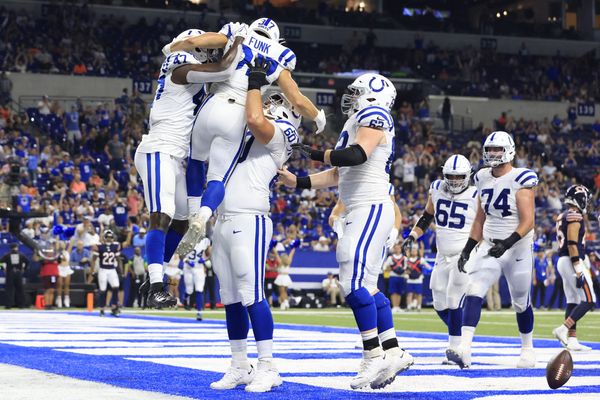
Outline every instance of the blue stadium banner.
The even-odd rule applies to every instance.
[[[332,106],[334,103],[334,95],[333,93],[329,93],[317,92],[316,97],[316,101],[318,106]]]
[[[141,94],[151,94],[152,92],[152,81],[150,80],[134,80],[133,83],[133,89],[138,91]]]
[[[480,48],[483,49],[491,49],[493,50],[497,48],[497,39],[493,38],[488,38],[482,37],[480,40]]]
[[[286,39],[300,39],[302,35],[302,28],[297,26],[284,26],[284,36],[282,36]]]
[[[577,115],[580,116],[594,117],[595,115],[595,106],[594,102],[587,102],[585,103],[578,103],[577,106]]]

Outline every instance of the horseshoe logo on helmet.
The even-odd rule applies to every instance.
[[[380,88],[376,88],[373,86],[373,82],[378,78],[373,76],[369,82],[369,86],[373,92],[380,92],[388,85],[382,77],[381,81],[381,86]]]

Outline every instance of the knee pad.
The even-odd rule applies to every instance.
[[[432,291],[433,299],[433,306],[435,310],[440,311],[449,308],[447,304],[446,298],[446,294],[442,291]]]
[[[514,301],[513,299],[512,304],[512,305],[516,313],[522,313],[526,311],[530,304],[528,304],[527,300],[523,301]]]
[[[386,296],[381,292],[377,292],[376,294],[372,296],[374,299],[377,309],[386,308],[386,307],[390,308],[390,302]]]
[[[350,295],[352,293],[351,288],[351,279],[346,279],[342,281],[340,281],[339,285],[343,296],[346,297]]]
[[[347,303],[352,309],[356,309],[369,306],[376,302],[375,301],[374,296],[371,295],[366,288],[363,287],[350,293],[346,298]]]

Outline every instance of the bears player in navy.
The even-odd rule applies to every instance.
[[[564,287],[567,303],[565,314],[565,320],[562,325],[553,330],[553,334],[569,351],[588,351],[592,349],[579,343],[576,336],[576,323],[589,311],[594,307],[596,300],[589,268],[586,264],[585,255],[585,239],[586,231],[584,219],[591,197],[590,191],[584,185],[572,185],[567,189],[564,202],[567,206],[567,210],[558,216],[556,227],[559,249],[558,269],[563,279]]]
[[[112,315],[119,316],[120,310],[118,302],[119,282],[119,277],[117,272],[117,268],[121,268],[120,245],[115,239],[114,233],[110,230],[105,230],[103,234],[101,243],[96,246],[96,252],[94,253],[93,264],[97,259],[99,263],[98,278],[98,282],[100,293],[100,315],[104,317],[104,309],[106,304],[107,294],[107,286],[110,285],[114,303],[111,310]]]

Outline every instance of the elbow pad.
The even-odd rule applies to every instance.
[[[334,166],[344,167],[345,166],[353,166],[362,164],[367,160],[367,156],[364,150],[361,146],[357,144],[353,144],[343,149],[331,151],[330,156],[331,165]]]
[[[426,231],[433,220],[434,216],[431,214],[425,211],[416,224],[416,228],[417,226],[422,232]]]

